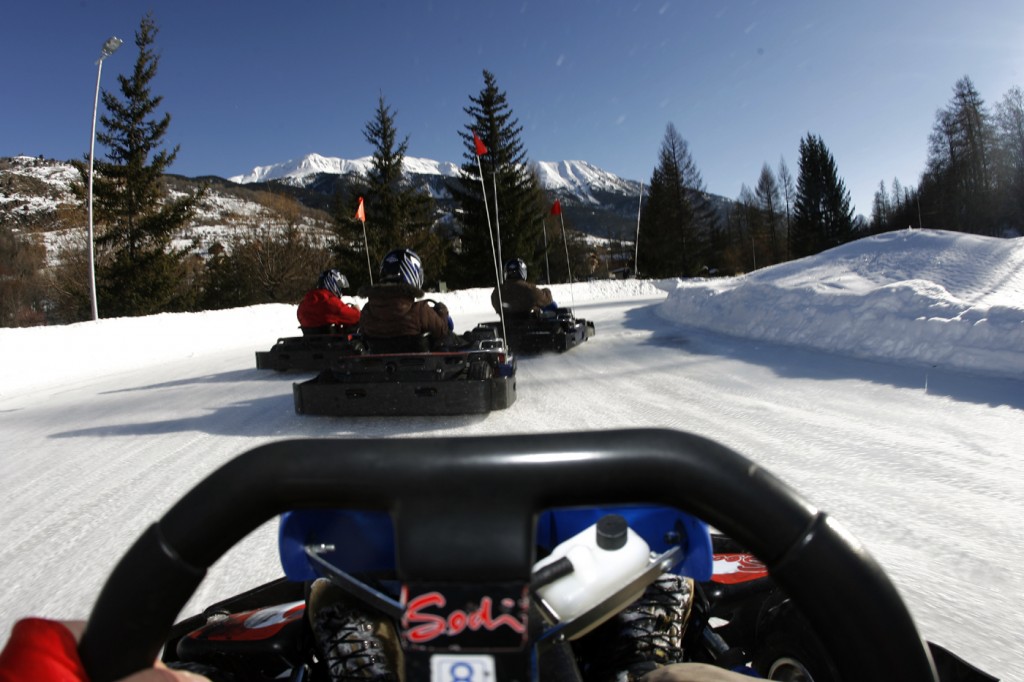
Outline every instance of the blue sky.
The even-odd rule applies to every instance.
[[[463,110],[483,86],[482,70],[493,72],[521,125],[527,156],[536,161],[585,160],[628,179],[649,181],[668,122],[686,139],[709,191],[735,199],[744,183],[753,187],[764,162],[776,167],[782,156],[796,176],[799,139],[809,131],[821,136],[835,157],[859,213],[870,215],[870,200],[880,180],[918,183],[936,110],[949,102],[956,79],[969,74],[987,104],[994,105],[1014,85],[1024,87],[1024,1],[996,0],[968,3],[961,0],[753,1],[747,0],[567,1],[436,0],[429,2],[322,0],[152,0],[145,2],[122,0],[12,0],[4,5],[0,37],[9,61],[1,77],[0,156],[23,154],[69,159],[87,154],[99,48],[110,34],[126,40],[124,46],[103,64],[102,88],[116,90],[116,75],[130,73],[138,52],[132,42],[142,16],[151,9],[158,26],[159,71],[151,86],[173,118],[166,140],[181,147],[171,173],[228,176],[311,153],[355,159],[373,152],[361,134],[381,94],[394,111],[399,132],[409,137],[408,155],[460,163],[463,151],[458,133],[469,120]]]

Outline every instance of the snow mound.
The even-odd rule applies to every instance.
[[[670,294],[658,312],[665,318],[725,334],[811,348],[863,358],[928,365],[1024,378],[1024,238],[1006,240],[933,230],[906,230],[862,239],[810,257],[729,279],[674,280],[664,285]]]

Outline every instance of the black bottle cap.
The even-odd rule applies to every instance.
[[[626,521],[622,516],[615,514],[609,514],[601,518],[596,525],[596,538],[598,547],[605,550],[618,550],[625,546],[627,539],[627,532],[628,526]]]

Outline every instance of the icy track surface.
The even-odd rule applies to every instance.
[[[667,426],[716,439],[764,466],[845,524],[882,564],[911,608],[923,635],[1004,680],[1020,680],[1024,625],[1024,400],[1020,240],[993,242],[943,233],[897,234],[890,244],[868,239],[798,267],[790,264],[733,280],[601,283],[554,287],[557,300],[596,324],[597,336],[566,354],[520,359],[517,403],[487,416],[435,418],[341,418],[296,416],[292,407],[291,384],[308,376],[255,371],[254,352],[295,331],[294,307],[280,304],[194,315],[165,315],[29,330],[0,330],[0,421],[5,504],[0,509],[1,630],[25,614],[84,619],[113,564],[141,532],[208,472],[252,446],[288,437],[415,437]],[[184,614],[278,576],[274,521],[257,530],[213,567]],[[768,314],[743,337],[739,315],[776,305],[787,321],[799,319],[785,297],[802,297],[806,320],[826,316],[855,335],[867,314],[874,315],[874,357],[842,346],[841,334],[817,335],[831,346],[814,350]],[[991,364],[970,369],[939,356],[960,344],[948,333],[967,338],[977,326],[999,324],[1015,347],[990,350],[996,341],[986,334],[971,356]],[[484,289],[445,295],[460,330],[491,319]],[[899,330],[915,325],[921,305],[935,313],[931,341],[923,330],[908,343]],[[906,262],[920,249],[931,264],[940,256],[955,264],[944,270]],[[984,268],[965,253],[977,246],[1001,253]],[[906,246],[918,237],[946,244],[939,250]],[[701,314],[709,299],[719,299],[714,313]],[[721,303],[727,295],[743,298],[731,307]]]

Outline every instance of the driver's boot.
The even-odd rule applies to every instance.
[[[308,600],[308,614],[316,645],[318,657],[325,663],[331,682],[345,682],[353,680],[379,680],[383,682],[400,682],[403,668],[401,649],[395,625],[389,618],[349,595],[326,579],[321,578],[312,583]]]
[[[587,682],[636,682],[653,671],[686,660],[683,643],[693,604],[694,588],[692,579],[672,574],[663,574],[657,581],[649,585],[642,596],[616,616],[575,642],[586,664],[582,675]]]

